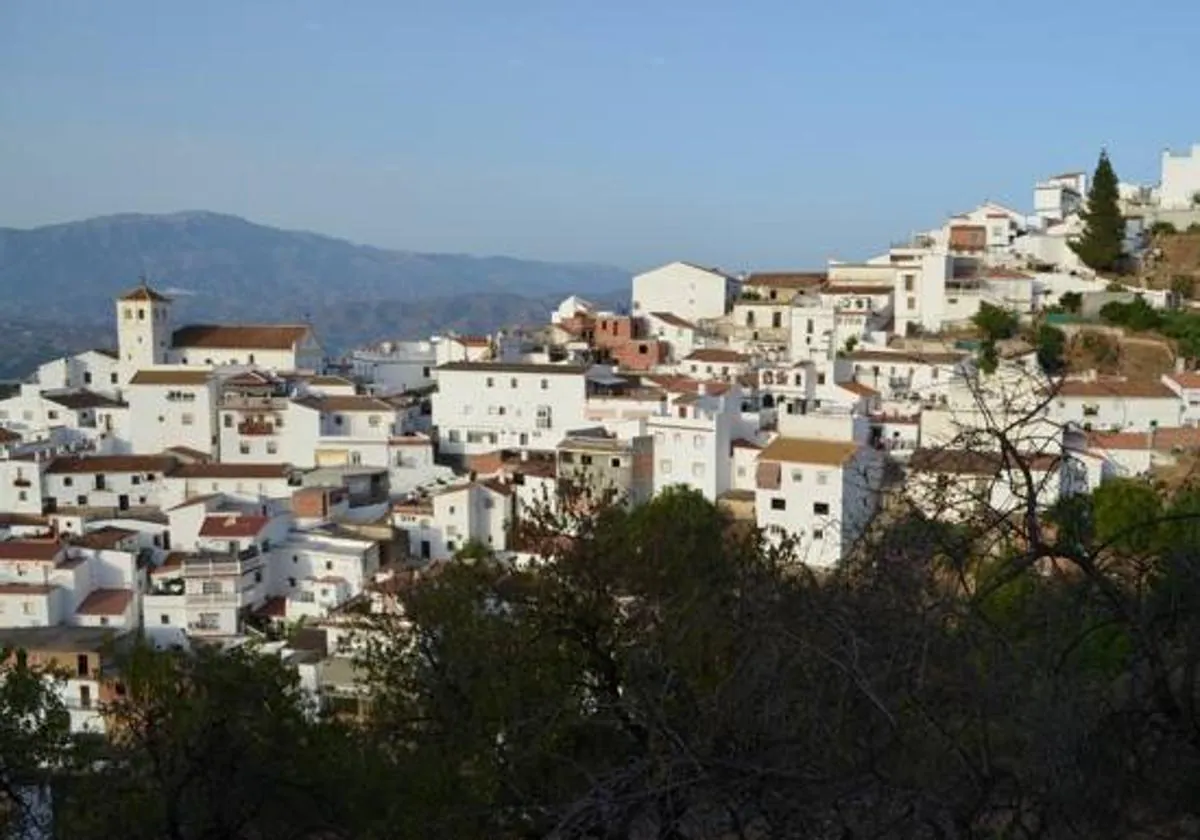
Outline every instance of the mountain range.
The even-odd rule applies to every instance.
[[[309,232],[283,230],[212,211],[191,211],[161,215],[121,214],[28,229],[0,229],[0,378],[25,375],[39,362],[97,344],[114,344],[113,298],[143,278],[175,299],[174,321],[273,322],[312,321],[328,351],[336,353],[375,339],[424,337],[440,330],[487,331],[505,325],[543,320],[558,299],[577,292],[607,306],[620,306],[627,300],[629,273],[613,266],[388,250]]]

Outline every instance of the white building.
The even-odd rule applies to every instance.
[[[953,380],[964,375],[971,367],[969,353],[948,351],[912,352],[864,348],[841,354],[837,361],[837,380],[841,382],[854,381],[865,385],[879,392],[885,400],[904,401],[914,397],[918,400],[938,397],[945,393]]]
[[[1164,150],[1162,156],[1161,179],[1158,194],[1160,208],[1176,210],[1200,207],[1200,144],[1194,144],[1188,153],[1176,154],[1169,150]]]
[[[757,455],[755,506],[758,525],[778,540],[786,536],[795,540],[799,560],[813,567],[828,568],[837,564],[863,535],[877,510],[882,466],[880,453],[851,442],[785,437],[779,436]]]
[[[585,366],[566,364],[519,364],[476,362],[455,362],[437,368],[438,388],[432,399],[433,421],[438,430],[440,452],[454,455],[475,455],[506,448],[551,451],[566,433],[590,425],[586,418],[587,387]]]
[[[1034,213],[1044,226],[1060,222],[1082,209],[1086,192],[1086,174],[1082,172],[1071,172],[1057,175],[1035,184],[1034,193]]]
[[[216,454],[217,447],[215,419],[218,378],[208,370],[178,367],[160,367],[135,371],[129,378],[124,392],[129,403],[129,450],[136,454],[158,453],[175,446],[182,446],[206,454]]]
[[[118,351],[103,349],[96,349],[82,352],[74,356],[53,360],[40,365],[37,372],[37,385],[44,390],[69,390],[86,389],[117,397],[122,383]]]
[[[60,512],[74,508],[107,509],[120,512],[137,507],[157,507],[161,505],[164,491],[164,477],[177,465],[174,457],[158,455],[109,455],[105,456],[64,456],[53,459],[45,466],[43,478],[43,503],[48,512]]]
[[[736,279],[716,269],[705,268],[684,262],[674,262],[635,276],[632,281],[632,315],[642,317],[651,312],[670,312],[690,322],[719,318],[725,315],[736,293],[737,283]]]
[[[718,394],[705,383],[700,383],[697,393],[686,393],[673,396],[666,408],[667,414],[649,417],[646,422],[646,430],[654,439],[654,493],[671,486],[682,485],[697,490],[712,502],[731,487],[732,443],[739,427],[741,397],[739,388],[721,389]]]
[[[736,380],[749,370],[752,360],[750,356],[730,349],[713,347],[695,349],[678,364],[678,372],[698,379],[717,379],[728,382]]]
[[[698,344],[699,330],[695,324],[671,312],[648,312],[645,317],[648,336],[667,343],[670,349],[670,361],[677,362],[692,353]]]
[[[435,383],[433,371],[437,363],[437,350],[435,341],[385,341],[373,347],[352,351],[350,359],[355,374],[372,385],[372,390],[381,396],[426,388]]]
[[[1146,431],[1155,427],[1175,427],[1181,425],[1187,406],[1177,393],[1162,382],[1097,377],[1086,379],[1070,379],[1062,381],[1053,392],[1048,405],[1049,417],[1060,424],[1073,423],[1085,429],[1118,431],[1129,430]]]
[[[1162,375],[1162,383],[1178,396],[1183,406],[1181,420],[1183,424],[1188,425],[1200,424],[1200,372],[1194,371],[1179,371]]]
[[[300,482],[294,469],[283,463],[208,462],[180,463],[165,477],[161,504],[165,510],[198,498],[221,496],[233,501],[246,504],[260,504],[265,501],[289,499]]]

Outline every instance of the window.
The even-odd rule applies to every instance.
[[[90,673],[90,661],[88,655],[84,654],[77,655],[77,661],[76,674],[80,677],[87,677]]]
[[[588,466],[592,465],[593,461],[592,456],[588,454],[582,454],[581,457],[581,464]]]
[[[239,445],[239,450],[240,454],[245,455],[250,454],[250,444],[247,442],[241,442]]]
[[[916,308],[916,301],[915,297],[907,297],[907,308],[911,310]]]
[[[68,476],[63,478],[63,486],[68,487],[73,486],[73,478]]]
[[[540,379],[540,387],[543,391],[548,389],[548,379]]]
[[[278,446],[276,442],[272,440],[266,443],[266,450],[268,454],[277,454]]]
[[[622,460],[618,457],[613,457],[610,462],[610,466],[614,468],[618,468],[622,466]]]
[[[356,466],[362,464],[362,456],[361,452],[355,451],[350,453],[349,460],[350,464]]]
[[[182,425],[189,426],[194,424],[194,414],[186,412],[181,414],[180,420]]]
[[[201,587],[201,593],[207,595],[220,594],[222,590],[221,585],[219,581],[203,581]]]
[[[232,414],[226,413],[223,417],[223,424],[225,428],[233,428],[233,418]]]
[[[791,478],[792,482],[797,483],[802,482],[803,476],[803,471],[799,469],[793,469],[791,473]]]
[[[88,497],[85,495],[81,495],[77,496],[77,506],[85,507],[88,503]]]
[[[536,428],[541,429],[550,429],[552,426],[552,419],[551,406],[537,406],[536,413]]]
[[[28,494],[26,490],[21,490],[18,494],[19,501],[28,501]]]
[[[904,290],[907,294],[914,290],[915,282],[915,275],[908,274],[904,276]]]
[[[771,509],[781,511],[786,510],[786,499],[776,497],[771,499]]]
[[[118,384],[118,374],[114,372],[110,374],[110,380],[111,384]]]
[[[659,462],[660,473],[669,474],[672,472],[673,466],[671,459],[664,459]]]
[[[33,603],[25,600],[22,604],[22,613],[25,615],[32,615],[34,611],[33,608]]]
[[[823,540],[823,529],[814,529],[812,533],[812,539],[815,541],[819,541]]]
[[[381,419],[379,415],[370,415],[368,418],[368,423],[369,427],[373,428],[377,428],[381,423]]]
[[[701,462],[694,462],[692,466],[692,476],[697,479],[705,477],[705,465]]]
[[[827,485],[829,478],[829,473],[826,471],[822,471],[817,473],[816,482],[819,485]]]
[[[510,379],[510,387],[514,389],[518,388],[518,381],[515,377]]]
[[[485,383],[488,388],[494,387],[494,379],[491,377],[487,377]]]
[[[822,372],[817,374],[817,385],[824,385],[826,382],[826,374]]]
[[[160,625],[171,625],[171,619],[169,614],[160,614]]]
[[[132,309],[129,307],[125,307],[123,311],[123,316],[125,320],[131,320],[133,316]]]
[[[328,572],[333,570],[333,562],[327,560],[325,563],[325,568]]]
[[[343,423],[343,417],[340,415],[333,415],[333,421],[336,426],[341,426]]]
[[[295,588],[297,583],[296,578],[292,577],[288,577],[288,584],[290,588]]]
[[[829,504],[825,502],[815,502],[813,505],[813,513],[816,515],[829,515]]]

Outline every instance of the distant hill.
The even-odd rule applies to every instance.
[[[313,233],[281,230],[228,215],[198,211],[159,215],[122,214],[24,230],[0,227],[0,379],[30,372],[30,361],[84,349],[112,331],[113,297],[145,274],[153,285],[176,298],[176,321],[294,321],[310,317],[328,348],[336,352],[375,338],[419,337],[450,328],[472,332],[544,318],[555,301],[576,292],[613,306],[627,298],[629,272],[611,266],[385,250]]]

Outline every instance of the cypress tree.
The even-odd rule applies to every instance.
[[[1106,152],[1102,150],[1088,193],[1086,209],[1081,213],[1084,223],[1084,229],[1080,237],[1071,244],[1072,249],[1087,266],[1099,272],[1112,272],[1120,269],[1125,237],[1125,220],[1121,214],[1118,202],[1118,180]]]

